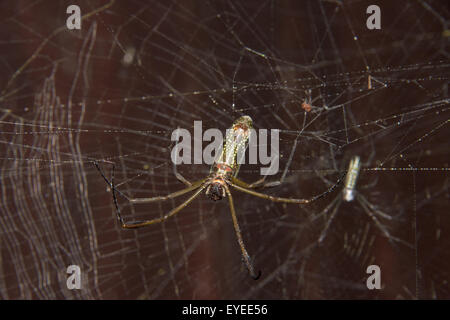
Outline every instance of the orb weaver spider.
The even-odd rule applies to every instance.
[[[112,164],[112,170],[111,181],[107,180],[96,160],[94,164],[112,191],[113,200],[116,209],[117,217],[123,229],[131,229],[143,227],[162,222],[175,215],[188,205],[199,196],[202,191],[206,189],[206,195],[215,202],[227,196],[229,204],[233,225],[241,251],[242,257],[252,278],[256,280],[260,277],[261,271],[256,273],[248,253],[245,247],[243,239],[237,218],[230,187],[242,192],[261,198],[277,202],[300,204],[307,204],[320,198],[333,191],[340,183],[343,177],[342,175],[334,185],[324,192],[308,199],[301,199],[277,197],[251,190],[258,187],[264,187],[278,185],[277,182],[265,183],[265,177],[253,183],[249,184],[238,179],[237,176],[240,166],[237,160],[239,150],[245,150],[248,145],[248,141],[253,124],[252,119],[248,116],[242,116],[234,122],[226,137],[225,144],[216,161],[211,167],[210,174],[205,178],[196,182],[192,183],[183,178],[180,174],[175,171],[176,177],[186,185],[186,188],[169,194],[165,196],[159,196],[144,198],[131,198],[115,188],[114,183],[114,164]],[[195,191],[189,198],[166,214],[161,217],[149,220],[126,222],[122,217],[117,201],[116,192],[125,198],[130,202],[136,204],[140,204],[166,200],[175,198],[190,192]]]
[[[382,211],[376,206],[369,202],[369,200],[363,195],[362,190],[371,188],[377,184],[378,179],[375,179],[372,183],[365,185],[359,187],[359,192],[356,187],[361,167],[361,161],[359,155],[354,155],[351,159],[349,163],[344,183],[344,187],[341,194],[336,197],[324,210],[315,216],[313,220],[326,215],[332,209],[333,209],[327,219],[324,228],[319,236],[318,243],[321,244],[325,238],[329,229],[337,214],[341,205],[342,201],[349,202],[357,202],[367,215],[374,223],[384,237],[393,245],[395,245],[394,241],[402,244],[410,248],[413,248],[411,244],[401,239],[390,234],[387,228],[381,223],[380,218],[389,221],[393,221],[394,217]],[[371,163],[372,159],[375,155],[374,148],[366,163],[366,165]],[[333,183],[322,177],[319,177],[329,185]]]

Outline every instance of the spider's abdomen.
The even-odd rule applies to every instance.
[[[212,165],[211,172],[217,171],[220,174],[224,173],[232,175],[237,173],[239,166],[244,159],[246,149],[247,149],[250,134],[253,127],[252,119],[248,116],[242,116],[235,121],[230,129],[227,130],[226,139],[222,150],[215,161],[216,165]],[[229,171],[231,172],[224,172]]]

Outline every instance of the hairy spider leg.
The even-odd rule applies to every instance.
[[[106,182],[110,187],[112,191],[113,201],[115,205],[118,219],[121,224],[122,228],[130,229],[131,228],[137,228],[145,226],[164,221],[177,213],[195,199],[204,189],[206,185],[201,186],[206,179],[201,180],[194,183],[190,186],[184,189],[177,191],[165,196],[159,196],[147,198],[131,198],[127,196],[120,191],[116,189],[114,183],[114,178],[115,166],[116,165],[112,164],[112,171],[111,182],[107,179],[103,172],[96,161],[94,161],[94,164]],[[192,191],[198,189],[194,194],[184,202],[177,207],[172,210],[167,214],[162,217],[150,220],[131,222],[125,222],[121,215],[121,214],[116,195],[116,192],[124,197],[132,203],[148,203],[156,201],[164,201],[170,199],[172,199]]]
[[[229,204],[232,218],[235,231],[237,238],[242,254],[242,256],[247,267],[250,273],[251,277],[255,280],[259,279],[261,275],[261,271],[260,271],[256,274],[252,263],[248,253],[245,247],[238,222],[231,193],[228,187],[228,186],[225,185],[225,189],[229,200]]]

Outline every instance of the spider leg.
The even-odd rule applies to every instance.
[[[229,200],[229,204],[232,218],[235,231],[238,241],[241,250],[242,256],[249,271],[251,276],[254,280],[256,280],[260,277],[261,273],[261,271],[260,271],[256,274],[253,266],[244,244],[242,236],[239,225],[237,219],[233,201],[231,193],[228,187],[229,186],[224,185]]]
[[[265,177],[253,183],[251,183],[249,184],[241,180],[234,176],[232,176],[231,179],[231,181],[237,185],[238,185],[244,188],[250,189],[258,187],[265,179],[266,175]]]
[[[264,175],[263,178],[262,178],[251,183],[247,183],[237,178],[237,174],[233,175],[231,178],[233,182],[239,185],[248,189],[261,188],[268,188],[278,186],[282,184],[284,181],[289,167],[288,164],[285,168],[281,177],[279,180],[271,181],[266,182],[266,177],[267,179],[268,175]]]
[[[160,196],[149,198],[130,198],[115,188],[114,183],[114,178],[115,166],[116,165],[112,164],[112,171],[111,182],[106,178],[98,164],[95,160],[94,164],[99,171],[101,175],[110,187],[112,191],[113,201],[116,208],[117,218],[121,224],[122,228],[137,228],[148,225],[161,222],[165,220],[171,216],[177,213],[186,206],[197,197],[206,186],[207,185],[201,186],[201,185],[206,179],[201,180],[196,182],[189,187],[179,191],[170,194],[166,196]],[[184,194],[194,190],[198,189],[193,195],[180,205],[171,211],[163,217],[150,220],[141,221],[126,223],[121,215],[116,195],[116,191],[128,200],[133,203],[146,203],[156,201],[162,201],[177,197]]]
[[[345,176],[345,172],[338,180],[334,185],[324,192],[311,198],[307,199],[303,199],[287,198],[271,196],[266,194],[254,191],[247,188],[239,185],[231,181],[230,185],[234,188],[242,192],[244,192],[260,198],[266,199],[275,202],[280,202],[291,203],[304,204],[312,202],[320,198],[333,191],[341,182]]]
[[[393,218],[393,217],[379,210],[373,205],[361,194],[359,194],[359,200],[365,204],[370,210],[370,211],[379,215],[379,216],[384,218],[388,220],[392,220]]]
[[[290,165],[294,153],[297,145],[297,141],[300,136],[301,132],[300,132],[295,141],[293,149],[291,152],[287,165],[286,165],[281,177],[279,180],[266,182],[267,175],[265,175],[260,179],[250,184],[242,181],[237,178],[237,170],[236,172],[232,177],[234,183],[238,184],[243,187],[249,189],[257,188],[262,187],[260,188],[272,187],[277,186],[283,183]],[[275,162],[271,165],[271,166],[275,164]],[[269,170],[271,169],[273,168],[269,168]],[[279,157],[279,155],[276,156]]]
[[[231,178],[233,182],[234,183],[241,186],[242,187],[250,189],[257,188],[262,187],[260,188],[271,187],[276,186],[281,184],[282,182],[281,180],[277,181],[265,182],[267,175],[262,178],[256,181],[251,183],[247,183],[239,179],[236,176],[232,176]]]
[[[281,185],[284,181],[287,175],[288,170],[293,159],[293,157],[297,147],[299,139],[305,128],[303,128],[296,137],[294,141],[294,145],[291,150],[288,160],[281,176],[279,180],[272,181],[266,182],[267,175],[260,179],[252,183],[246,183],[236,178],[237,172],[232,178],[234,183],[248,189],[273,187]],[[305,114],[306,117],[306,111]]]
[[[341,195],[338,195],[335,199],[331,201],[331,203],[326,206],[320,213],[316,214],[315,213],[311,219],[313,221],[317,220],[317,219],[322,217],[328,213],[333,206],[337,203],[337,206],[339,206],[342,200],[342,199]]]
[[[231,177],[233,183],[234,183],[240,186],[248,189],[263,188],[268,188],[277,186],[283,183],[282,179],[275,181],[265,182],[267,175],[262,178],[256,181],[251,183],[247,183],[241,180],[234,176]]]
[[[166,220],[180,211],[184,208],[196,198],[197,198],[204,189],[207,186],[202,186],[190,197],[180,205],[173,209],[168,213],[161,217],[150,220],[139,221],[133,222],[126,222],[121,218],[119,218],[122,228],[129,229],[139,228],[142,227],[157,223],[160,223]]]
[[[126,196],[121,192],[120,192],[126,199],[132,203],[148,203],[158,201],[164,201],[175,198],[189,192],[194,190],[200,187],[201,185],[206,179],[202,179],[193,183],[188,187],[184,189],[171,193],[165,196],[159,196],[143,198],[131,198],[127,196]],[[119,191],[116,188],[115,191]]]
[[[175,155],[175,159],[171,159],[173,160],[173,172],[177,179],[181,182],[187,186],[191,186],[192,183],[190,182],[186,179],[179,173],[177,169],[178,157],[178,153],[176,152],[172,155]],[[179,137],[177,135],[177,141]]]
[[[364,190],[369,189],[373,187],[378,183],[379,177],[380,176],[376,176],[373,180],[373,181],[368,184],[360,186],[359,188],[360,190]]]
[[[231,177],[233,183],[234,183],[240,186],[248,189],[263,188],[268,188],[277,186],[281,185],[284,181],[285,179],[284,174],[279,180],[273,181],[265,182],[267,175],[262,178],[256,181],[251,183],[247,183],[241,180],[234,176]],[[324,181],[324,182],[330,186],[334,183],[320,175],[318,176]]]
[[[189,192],[194,190],[200,186],[206,179],[203,179],[190,184],[187,188],[174,192],[165,196],[160,196],[141,198],[132,198],[126,195],[122,192],[120,190],[116,189],[112,180],[110,182],[105,176],[103,172],[96,161],[94,161],[94,165],[96,166],[103,178],[113,191],[119,194],[132,203],[147,203],[159,201],[163,201],[175,198]],[[114,177],[115,167],[112,163],[112,177]]]
[[[382,224],[376,216],[375,213],[379,214],[379,210],[378,212],[376,211],[372,212],[372,211],[366,203],[367,202],[368,204],[368,202],[365,198],[364,200],[362,195],[357,195],[357,199],[360,204],[369,217],[373,220],[378,228],[382,233],[388,240],[390,243],[394,245],[393,241],[396,241],[403,244],[408,247],[413,248],[413,246],[409,243],[399,238],[392,236],[389,232],[386,227],[382,225]]]
[[[177,165],[175,164],[173,164],[173,172],[177,179],[179,180],[187,186],[191,186],[193,184],[190,182],[181,175],[177,170]]]
[[[342,199],[339,195],[332,203],[333,204],[337,203],[334,208],[330,215],[330,216],[327,221],[325,227],[321,233],[318,240],[319,243],[322,243],[331,224],[334,219],[335,218],[341,203]],[[325,209],[328,211],[331,206],[329,206]]]
[[[313,171],[316,173],[316,174],[322,181],[324,183],[328,186],[332,186],[333,184],[333,182],[324,177],[324,175],[318,170]]]

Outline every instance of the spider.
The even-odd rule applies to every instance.
[[[317,215],[314,219],[324,216],[333,208],[325,224],[325,226],[318,239],[318,244],[322,243],[326,236],[328,230],[337,213],[342,201],[348,202],[352,202],[355,200],[363,209],[368,216],[372,220],[385,238],[386,237],[392,245],[394,240],[409,247],[412,246],[403,240],[391,235],[385,226],[381,223],[379,219],[384,219],[392,221],[393,217],[381,211],[374,205],[369,202],[363,194],[356,189],[356,185],[361,167],[360,157],[356,155],[351,158],[346,175],[343,189],[341,194],[336,197],[322,212]],[[361,190],[367,189],[372,187],[378,182],[375,179],[374,182],[359,188]],[[366,163],[370,163],[375,154],[373,151]],[[332,182],[329,181],[322,177],[322,178],[327,184],[332,185]]]
[[[324,192],[308,199],[300,199],[277,197],[251,190],[258,187],[272,186],[277,184],[271,183],[265,183],[264,178],[249,184],[238,179],[237,176],[240,166],[237,158],[239,150],[246,150],[250,133],[253,126],[252,119],[248,116],[242,116],[233,123],[231,129],[226,136],[225,144],[211,168],[209,176],[192,184],[174,170],[177,178],[187,186],[186,188],[169,194],[165,196],[158,196],[146,198],[131,198],[116,189],[114,185],[114,164],[112,164],[112,169],[111,182],[107,179],[96,161],[93,162],[103,178],[110,187],[112,194],[117,216],[122,228],[127,229],[132,229],[147,226],[165,221],[179,212],[197,198],[204,189],[209,198],[215,201],[228,197],[229,205],[233,224],[239,246],[241,250],[242,257],[251,276],[255,280],[260,277],[261,271],[256,273],[248,253],[245,247],[238,221],[230,188],[231,187],[239,191],[261,198],[277,202],[300,204],[307,204],[320,198],[333,191],[339,184],[344,176],[340,177],[336,183]],[[148,203],[176,198],[192,191],[195,191],[188,199],[161,217],[149,220],[126,222],[122,217],[117,201],[116,192],[120,194],[130,202],[136,204]]]
[[[312,108],[310,104],[305,101],[303,101],[301,106],[303,110],[304,109],[306,112],[310,112]]]

